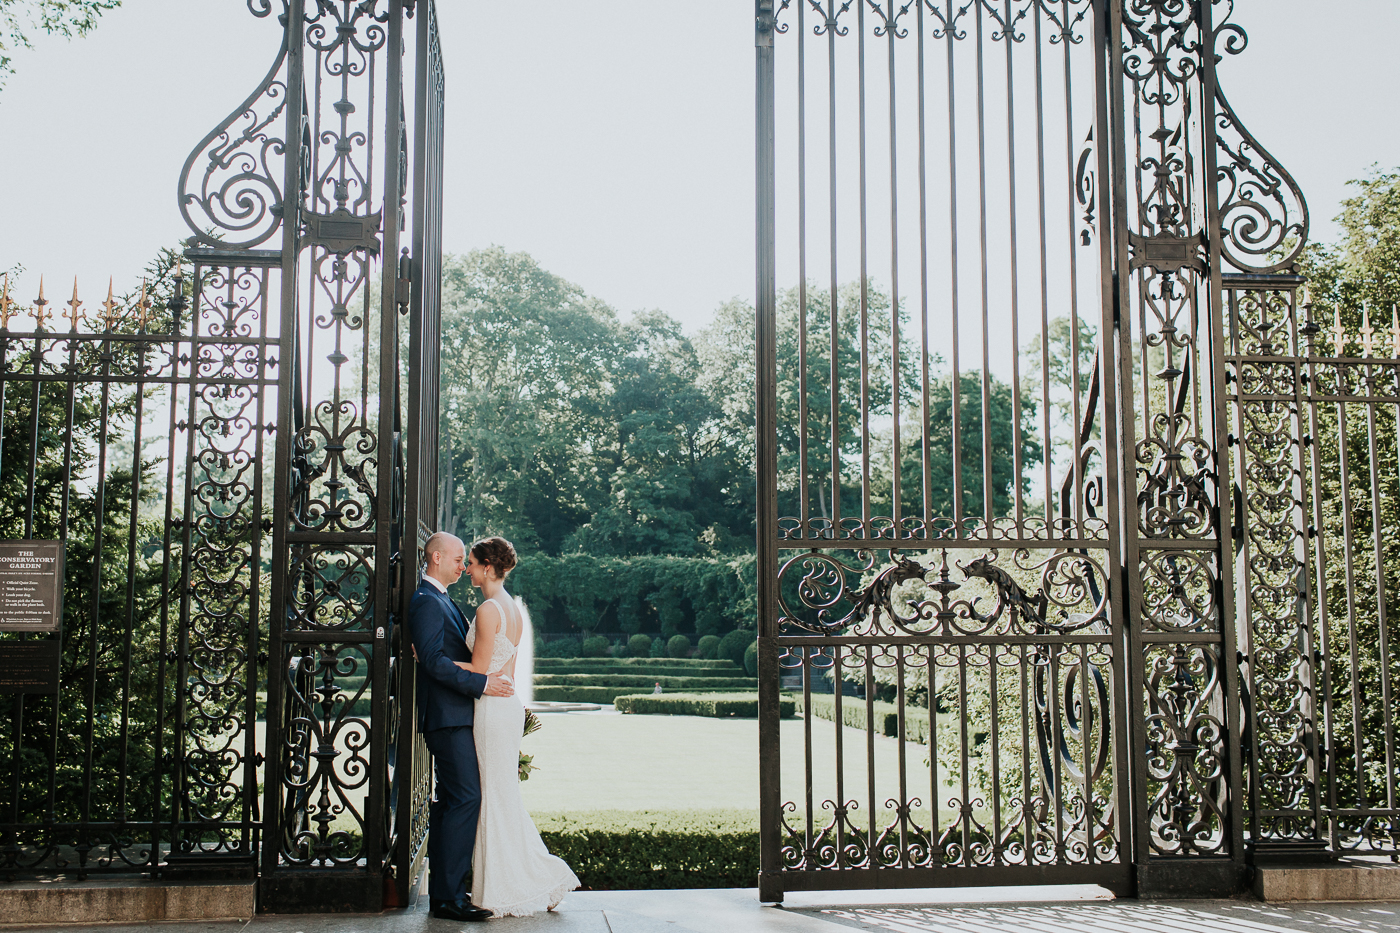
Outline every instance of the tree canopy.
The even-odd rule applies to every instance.
[[[121,6],[122,0],[0,0],[0,88],[14,72],[12,54],[15,50],[32,48],[32,37],[38,32],[70,38],[84,36],[94,28],[103,13]]]

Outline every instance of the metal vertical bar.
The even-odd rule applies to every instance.
[[[810,526],[808,447],[808,344],[807,327],[808,305],[807,261],[806,144],[805,48],[806,44],[805,17],[806,4],[797,4],[797,28],[796,41],[797,63],[797,186],[798,208],[797,243],[798,251],[798,354],[799,506],[800,536],[807,538],[812,537]]]
[[[1210,354],[1211,445],[1217,463],[1227,463],[1228,435],[1225,382],[1222,268],[1223,252],[1217,188],[1216,91],[1216,48],[1211,4],[1198,6],[1202,41],[1202,125],[1203,200],[1207,219],[1206,230],[1209,238],[1207,320],[1209,326]],[[1237,655],[1238,643],[1234,597],[1231,529],[1233,525],[1232,505],[1227,470],[1216,469],[1217,494],[1216,545],[1218,568],[1218,593],[1222,622],[1220,660],[1225,670],[1224,695],[1228,735],[1235,738],[1241,734]],[[1225,741],[1229,798],[1229,823],[1230,855],[1237,866],[1244,865],[1241,743],[1237,741]]]
[[[1055,510],[1053,477],[1054,449],[1051,427],[1050,377],[1049,362],[1049,289],[1048,280],[1045,122],[1043,44],[1042,28],[1045,11],[1042,4],[1036,3],[1034,18],[1036,129],[1038,232],[1040,287],[1040,342],[1042,437],[1042,455],[1044,479],[1044,516],[1048,536],[1054,537],[1052,530]],[[1105,90],[1100,82],[1098,96],[1102,99]]]
[[[892,471],[891,516],[894,528],[894,538],[902,537],[900,407],[900,304],[898,250],[898,184],[897,165],[895,41],[897,36],[897,16],[891,4],[886,20],[888,52],[890,165],[891,284],[891,365]]]
[[[916,3],[917,76],[918,213],[919,225],[920,293],[920,445],[923,538],[932,538],[932,476],[930,424],[930,383],[928,242],[925,61],[925,3]],[[937,795],[933,799],[934,824],[937,822]],[[932,691],[933,670],[930,662],[929,683]]]
[[[1351,474],[1348,450],[1349,443],[1347,402],[1336,401],[1340,481],[1339,485],[1342,502],[1343,534],[1348,641],[1350,666],[1349,677],[1351,693],[1353,742],[1355,750],[1354,768],[1357,786],[1357,796],[1352,806],[1362,809],[1369,807],[1369,795],[1366,780],[1366,755],[1363,735],[1360,654],[1358,646],[1357,601],[1355,586],[1353,508],[1351,497]]]
[[[1010,318],[1012,374],[1011,384],[1013,421],[1012,426],[1013,500],[1015,531],[1017,537],[1025,537],[1022,480],[1023,471],[1019,315],[1019,280],[1017,209],[1018,205],[1016,163],[1015,103],[1013,50],[1015,44],[1012,0],[1007,0],[1003,27],[1006,46],[1008,184]]]
[[[257,400],[255,408],[253,463],[257,465],[251,500],[249,559],[249,605],[245,636],[246,683],[244,701],[243,815],[244,825],[242,834],[246,854],[256,857],[258,840],[257,759],[258,752],[256,735],[258,666],[262,660],[266,671],[273,668],[264,661],[262,650],[262,626],[265,614],[262,598],[262,563],[265,528],[262,519],[265,496],[267,385],[268,370],[276,361],[268,355],[270,297],[269,292],[270,269],[265,267],[258,271],[258,294],[254,297],[259,307],[259,340],[257,354]]]
[[[837,204],[836,36],[837,24],[834,0],[827,0],[825,31],[828,39],[828,126],[830,277],[829,325],[830,329],[830,387],[831,532],[832,538],[839,538],[842,507],[840,398],[841,394],[839,357],[840,347]]]
[[[145,390],[145,340],[137,340],[137,373],[133,430],[132,481],[128,522],[125,613],[121,671],[122,685],[119,722],[118,821],[125,822],[127,818],[128,764],[133,635],[135,624],[135,583],[137,563],[137,531],[141,493],[142,465],[142,444]],[[144,336],[144,307],[137,310],[141,323],[139,333]]]
[[[1143,719],[1145,651],[1141,634],[1141,582],[1135,570],[1138,559],[1135,468],[1136,422],[1134,408],[1133,347],[1131,325],[1120,311],[1129,307],[1130,283],[1128,254],[1127,135],[1123,65],[1118,51],[1122,42],[1122,6],[1114,0],[1101,0],[1096,6],[1096,54],[1099,191],[1106,207],[1104,229],[1112,234],[1100,237],[1101,317],[1105,331],[1104,345],[1115,348],[1100,360],[1106,377],[1111,370],[1116,391],[1104,393],[1104,432],[1108,509],[1118,542],[1109,548],[1110,584],[1122,587],[1123,597],[1110,603],[1114,630],[1113,651],[1121,656],[1117,670],[1126,674],[1114,697],[1121,727],[1114,731],[1121,738],[1115,756],[1123,775],[1118,782],[1118,801],[1125,829],[1119,849],[1129,851],[1139,874],[1146,866],[1149,852],[1145,724]]]
[[[102,384],[98,423],[101,427],[98,442],[96,485],[94,497],[94,518],[93,565],[91,571],[92,601],[90,610],[89,651],[87,678],[87,701],[83,782],[78,851],[80,879],[84,876],[91,844],[88,825],[92,820],[92,791],[96,736],[95,730],[98,659],[101,642],[103,549],[106,514],[106,473],[108,440],[107,429],[110,412],[110,362],[112,358],[110,337],[102,341],[101,368]]]
[[[961,447],[961,386],[959,322],[960,314],[959,300],[958,223],[957,190],[955,62],[956,22],[957,15],[950,6],[944,31],[947,42],[947,85],[950,261],[949,287],[950,291],[951,394],[950,431],[952,451],[953,537],[964,536],[963,519],[964,515]]]
[[[1078,447],[1078,434],[1083,421],[1081,406],[1080,340],[1078,294],[1078,256],[1074,247],[1076,222],[1074,197],[1066,198],[1067,241],[1070,245],[1069,260],[1070,347],[1069,354],[1072,445],[1070,469],[1074,477],[1074,537],[1086,536],[1083,494],[1084,485],[1083,464]],[[1067,191],[1072,192],[1076,189],[1075,175],[1076,167],[1074,148],[1076,133],[1074,128],[1073,85],[1071,62],[1071,42],[1063,41],[1065,116],[1065,143]],[[1063,21],[1066,31],[1070,28],[1069,3],[1065,0],[1062,9]]]
[[[167,675],[172,662],[170,646],[170,600],[174,589],[172,584],[174,508],[176,481],[177,426],[179,406],[179,374],[177,364],[172,367],[169,394],[169,412],[167,442],[167,474],[165,488],[165,509],[162,542],[162,563],[159,632],[160,657],[157,680],[156,724],[153,761],[156,808],[152,821],[151,848],[153,862],[159,862],[162,824],[161,801],[169,804],[168,822],[173,829],[177,819],[178,807],[173,794],[161,793],[166,776],[165,747],[167,720]],[[183,304],[183,282],[176,278],[176,305],[172,308],[171,359],[179,359],[180,337],[179,306]],[[191,275],[195,287],[194,294],[197,302],[201,270],[196,264]]]
[[[859,241],[859,374],[860,378],[861,510],[862,529],[859,538],[871,535],[870,418],[870,395],[869,386],[870,364],[868,325],[869,321],[869,293],[867,210],[868,206],[866,145],[866,85],[864,4],[857,4],[857,91],[858,113],[857,146],[858,151]]]
[[[977,136],[979,201],[978,205],[981,319],[980,416],[982,489],[984,523],[983,534],[990,538],[994,536],[995,514],[992,477],[994,468],[991,446],[990,379],[990,303],[989,288],[985,77],[984,48],[984,2],[978,1],[975,13]]]
[[[777,609],[776,408],[775,76],[773,40],[776,26],[773,0],[756,0],[755,156],[756,230],[755,336],[756,354],[756,508],[758,596],[760,773],[760,859],[759,898],[765,901],[781,901],[782,889],[779,827],[781,806],[779,726],[779,674]]]
[[[279,752],[267,756],[265,766],[261,863],[264,876],[278,867],[282,835],[282,709],[286,669],[283,638],[291,596],[289,589],[290,557],[287,536],[291,508],[289,484],[292,457],[293,405],[301,402],[293,394],[293,379],[301,364],[298,351],[298,294],[299,222],[294,221],[299,215],[305,194],[302,188],[302,147],[288,145],[284,166],[284,218],[281,243],[279,340],[278,401],[272,517],[273,524],[271,561],[266,734],[266,748]],[[300,139],[303,125],[305,0],[290,0],[284,30],[288,62],[286,139]]]
[[[399,186],[407,154],[401,147],[400,127],[403,120],[403,0],[389,0],[386,49],[388,63],[384,113],[384,193],[386,210],[393,212],[384,224],[380,280],[379,323],[380,327],[378,420],[375,436],[381,464],[394,462],[393,429],[398,412],[397,393],[399,366],[398,327],[398,255],[404,196]],[[389,643],[391,574],[393,553],[394,473],[393,467],[378,470],[378,488],[376,492],[373,637],[371,645],[371,723],[387,726],[375,729],[370,751],[370,772],[364,835],[364,854],[368,871],[373,875],[384,871],[387,788],[390,647]],[[382,883],[369,895],[372,901],[382,896]]]
[[[1378,465],[1380,464],[1377,434],[1375,398],[1378,394],[1375,383],[1377,377],[1378,363],[1368,360],[1366,364],[1366,387],[1371,399],[1366,400],[1367,437],[1371,468],[1369,472],[1371,498],[1370,502],[1377,620],[1378,627],[1377,664],[1380,681],[1384,733],[1382,740],[1385,758],[1385,808],[1392,810],[1396,808],[1394,726],[1390,669],[1391,664],[1386,597],[1386,571],[1384,547],[1382,500]]]

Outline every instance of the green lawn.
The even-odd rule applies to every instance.
[[[522,747],[540,767],[521,788],[526,806],[533,811],[758,808],[758,729],[756,720],[669,716],[599,714],[542,714],[543,729],[525,738]],[[781,722],[783,799],[804,806],[803,722],[799,719]],[[835,795],[835,723],[813,720],[814,806]],[[867,734],[842,726],[845,767],[844,797],[860,800],[862,814],[867,812],[869,793],[866,763]],[[874,736],[876,806],[885,820],[884,801],[899,797],[897,740]],[[906,768],[909,775],[925,774],[923,784],[908,791],[927,808],[929,799],[923,747],[906,744]],[[942,791],[944,806],[951,791]]]

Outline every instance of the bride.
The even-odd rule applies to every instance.
[[[474,730],[482,792],[479,827],[472,859],[472,903],[497,916],[527,916],[542,909],[553,910],[568,892],[579,886],[579,880],[565,861],[549,853],[523,804],[519,786],[518,763],[524,724],[524,708],[518,696],[483,697],[475,701]],[[504,579],[517,562],[513,546],[501,537],[488,537],[471,544],[466,570],[472,584],[486,596],[465,636],[472,653],[472,662],[455,662],[461,667],[484,675],[503,670],[514,679],[517,650],[524,626],[521,611],[504,588]]]

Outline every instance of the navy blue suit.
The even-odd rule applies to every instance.
[[[487,687],[487,676],[457,667],[456,661],[471,662],[471,652],[465,641],[467,620],[449,597],[424,579],[415,591],[409,606],[408,627],[418,657],[417,700],[420,727],[436,768],[435,799],[430,808],[428,855],[430,866],[429,896],[432,901],[452,901],[467,897],[466,875],[470,867],[479,818],[481,796],[479,772],[472,728],[475,701]]]

